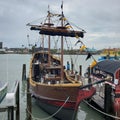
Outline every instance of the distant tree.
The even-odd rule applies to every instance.
[[[120,55],[120,51],[118,51],[119,56]]]

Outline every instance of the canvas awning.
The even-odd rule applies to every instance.
[[[98,69],[105,72],[113,75],[119,68],[120,70],[120,60],[106,60],[102,61],[96,64],[96,67],[95,65],[94,69]]]

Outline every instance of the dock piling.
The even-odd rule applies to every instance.
[[[22,75],[22,80],[26,80],[26,64],[23,64]]]
[[[91,79],[90,74],[91,76],[91,69],[89,65],[88,70],[88,84],[91,84]],[[91,85],[89,88],[90,90]]]
[[[32,113],[31,104],[31,94],[29,90],[30,88],[29,84],[29,80],[27,80],[27,113],[26,111],[27,115],[27,120],[31,120],[31,114],[29,113]]]
[[[109,84],[105,84],[105,96],[104,105],[104,109],[105,113],[110,114],[111,114],[112,110],[112,100],[111,95],[112,89],[110,85]],[[112,120],[112,118],[108,116],[105,116],[105,120]]]
[[[8,109],[8,120],[14,120],[14,107],[13,106],[9,106]]]
[[[20,85],[18,83],[16,90],[17,91],[15,95],[16,101],[15,101],[17,106],[16,115],[16,120],[20,120],[20,100],[19,102],[20,98],[19,94],[20,92]]]
[[[81,77],[82,73],[82,65],[80,65],[79,68],[79,74]]]

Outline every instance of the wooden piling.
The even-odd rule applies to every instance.
[[[82,76],[82,65],[80,65],[79,68],[79,75]]]
[[[71,72],[73,75],[74,64],[72,62],[71,67]]]
[[[14,120],[14,107],[13,106],[9,106],[8,109],[8,120]]]
[[[104,105],[104,109],[105,113],[110,114],[111,114],[112,110],[112,99],[111,95],[112,89],[110,85],[109,84],[105,84],[105,90],[104,94],[105,92]],[[105,116],[105,120],[112,120],[112,118],[108,116]]]
[[[92,68],[88,67],[88,84],[91,84],[91,76],[90,78],[91,73],[91,69]],[[91,87],[90,85],[89,89]]]
[[[26,64],[23,64],[22,75],[22,80],[26,80]]]
[[[32,115],[31,117],[32,110],[31,107],[31,94],[29,90],[30,86],[29,85],[29,80],[27,80],[27,120],[31,120]]]
[[[19,82],[16,89],[16,94],[15,95],[16,101],[15,101],[17,106],[16,115],[16,120],[20,120],[20,101],[19,103],[20,99],[20,93],[19,95],[20,91],[20,89],[19,85],[20,87]]]

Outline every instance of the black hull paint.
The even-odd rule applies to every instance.
[[[42,101],[38,98],[36,98],[36,100],[38,104],[45,112],[49,113],[51,117],[54,117],[58,119],[59,120],[75,120],[77,112],[77,110],[66,108],[63,107],[61,110],[60,107],[53,105],[47,103]]]

